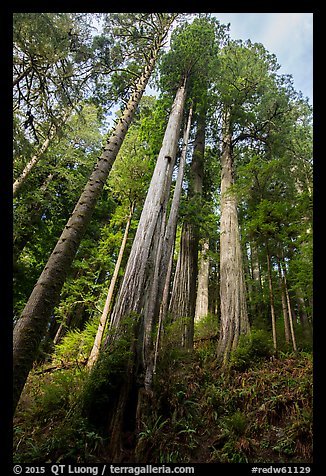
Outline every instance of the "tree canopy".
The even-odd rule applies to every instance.
[[[210,14],[150,13],[17,13],[13,14],[13,261],[14,387],[17,428],[15,439],[17,462],[95,461],[168,463],[187,462],[259,462],[266,456],[273,462],[311,461],[311,410],[310,401],[313,312],[312,271],[313,130],[312,107],[293,86],[292,76],[280,74],[278,59],[261,44],[230,38],[229,27]],[[67,420],[80,439],[76,444],[64,425]],[[46,449],[39,443],[43,429],[51,441]],[[211,446],[203,445],[206,426],[207,430]],[[277,431],[287,432],[281,439],[277,446]],[[77,396],[67,390],[69,381]],[[151,96],[148,84],[156,88]],[[281,372],[277,377],[272,364]]]

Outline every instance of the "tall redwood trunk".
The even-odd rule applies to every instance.
[[[137,82],[125,109],[114,130],[110,135],[96,166],[89,179],[48,261],[37,282],[14,330],[13,348],[14,352],[13,360],[14,400],[14,412],[29,372],[37,355],[40,342],[46,331],[47,325],[54,308],[58,302],[61,290],[67,274],[96,205],[97,201],[120,148],[152,72],[162,43],[171,24],[167,24],[165,31],[160,34],[158,40],[154,44],[150,58]]]
[[[257,245],[255,241],[251,238],[250,245],[252,274],[253,280],[253,294],[255,303],[254,307],[254,311],[257,316],[262,316],[263,312],[263,307],[262,301],[264,298],[263,293],[263,289],[261,280],[261,276],[259,260]]]
[[[111,317],[111,328],[116,331],[107,341],[108,347],[105,351],[110,352],[110,348],[123,330],[123,325],[128,317],[132,317],[137,334],[137,347],[130,357],[128,367],[126,371],[126,380],[130,383],[120,390],[117,405],[119,409],[119,415],[113,415],[109,425],[111,433],[111,439],[109,453],[119,463],[120,448],[122,443],[122,431],[125,406],[129,400],[131,392],[138,395],[136,426],[146,413],[152,392],[151,385],[151,379],[154,363],[154,350],[152,335],[158,305],[157,298],[159,279],[159,266],[162,254],[165,225],[166,213],[182,118],[186,94],[186,80],[178,89],[172,108],[160,151],[153,174],[127,264],[124,276]],[[137,325],[135,313],[139,319]],[[134,388],[137,381],[137,389]]]
[[[267,261],[268,277],[268,281],[270,297],[271,318],[273,343],[275,351],[277,350],[277,344],[276,325],[275,309],[274,300],[274,294],[272,280],[271,262],[271,258],[268,247],[267,245]]]
[[[222,154],[221,157],[221,207],[220,232],[220,332],[217,350],[217,359],[223,365],[227,364],[230,352],[236,348],[241,334],[247,334],[250,330],[247,312],[245,283],[238,221],[237,202],[236,197],[231,188],[234,182],[234,175],[232,151],[232,132],[230,116],[230,112],[225,109],[223,120]]]
[[[193,348],[195,307],[196,303],[196,293],[198,269],[198,254],[199,232],[198,225],[190,220],[184,222],[182,228],[180,247],[174,278],[169,309],[173,320],[182,319],[182,327],[181,345],[186,348]],[[189,188],[188,197],[189,201],[194,200],[198,207],[202,195],[203,177],[203,167],[205,143],[205,134],[206,118],[204,113],[198,116],[196,135],[190,173]]]
[[[278,257],[277,262],[278,265],[279,283],[281,295],[282,309],[284,323],[284,327],[285,341],[287,345],[290,343],[290,331],[289,320],[288,316],[287,303],[284,286],[284,282],[281,267],[280,260]]]
[[[162,255],[159,272],[160,274],[160,285],[161,291],[159,294],[159,301],[161,301],[161,294],[163,293],[163,289],[170,281],[170,277],[167,272],[171,259],[174,247],[178,215],[182,189],[183,180],[186,162],[186,157],[192,117],[192,106],[189,111],[188,120],[184,132],[182,149],[179,166],[178,174],[175,187],[168,221],[165,232],[162,251]],[[165,302],[161,304],[161,308],[166,306]],[[164,310],[162,314],[165,314]]]
[[[184,132],[182,148],[177,179],[175,186],[170,212],[162,246],[162,255],[159,270],[159,278],[158,301],[160,304],[158,326],[154,355],[153,373],[155,373],[156,364],[160,339],[162,330],[163,323],[166,317],[169,300],[170,284],[172,271],[173,255],[177,225],[177,221],[181,196],[183,180],[186,162],[186,158],[192,117],[192,106],[189,111],[188,120]]]
[[[208,254],[209,250],[209,241],[210,240],[206,239],[203,241],[201,255],[199,263],[198,280],[196,301],[195,320],[198,321],[202,318],[208,315],[209,303],[209,258]]]

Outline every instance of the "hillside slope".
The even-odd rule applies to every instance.
[[[215,344],[211,342],[189,352],[180,350],[166,353],[159,366],[155,388],[157,399],[148,422],[139,434],[125,434],[124,463],[132,462],[145,463],[185,463],[249,462],[312,463],[312,357],[310,353],[284,354],[278,357],[261,357],[249,363],[238,357],[234,359],[230,371],[221,372],[214,363]],[[106,462],[106,446],[109,436],[89,424],[80,411],[80,397],[85,379],[85,370],[75,367],[55,371],[31,374],[15,419],[14,458],[15,462],[82,462]]]

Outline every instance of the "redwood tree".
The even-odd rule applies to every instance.
[[[152,73],[161,48],[176,14],[153,14],[151,29],[151,35],[148,53],[143,71],[135,83],[133,92],[130,97],[125,109],[112,133],[111,133],[94,169],[48,261],[36,284],[30,297],[14,329],[13,355],[14,379],[14,412],[29,372],[36,357],[39,345],[47,327],[48,322],[54,307],[57,304],[64,281],[97,202],[99,196],[116,157],[149,79]]]

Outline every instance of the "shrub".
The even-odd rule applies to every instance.
[[[235,370],[243,371],[249,368],[254,363],[272,356],[274,351],[272,341],[270,336],[265,330],[257,330],[253,329],[249,335],[241,336],[240,338],[238,347],[231,353],[230,360],[230,367]]]
[[[218,320],[216,315],[212,314],[208,314],[208,315],[204,317],[199,320],[195,321],[195,339],[199,339],[211,337],[217,335],[218,331]]]

